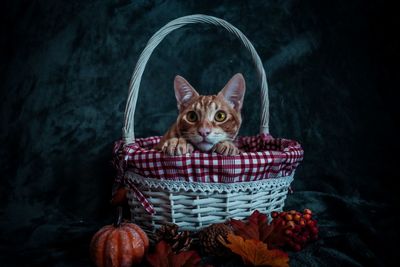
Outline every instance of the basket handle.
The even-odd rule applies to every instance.
[[[155,33],[148,42],[141,54],[131,78],[129,88],[129,93],[125,111],[125,121],[123,131],[123,139],[126,145],[135,141],[134,126],[134,116],[142,75],[149,59],[153,51],[162,40],[171,32],[184,26],[189,24],[202,23],[212,24],[217,26],[221,26],[239,38],[250,52],[258,73],[261,79],[261,111],[262,109],[260,128],[260,133],[269,134],[269,109],[268,88],[265,71],[259,56],[251,43],[241,31],[226,21],[212,16],[198,14],[181,17],[170,22]]]

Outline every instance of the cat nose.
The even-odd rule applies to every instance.
[[[208,136],[211,132],[211,129],[209,128],[200,128],[198,131],[201,136],[204,137]]]

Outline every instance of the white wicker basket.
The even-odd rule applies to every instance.
[[[255,210],[268,214],[273,211],[282,210],[290,184],[293,179],[294,171],[288,176],[251,182],[244,182],[223,184],[219,183],[197,183],[181,181],[170,181],[141,176],[131,171],[126,171],[125,178],[136,185],[136,186],[153,206],[156,213],[152,214],[147,213],[133,191],[128,193],[129,204],[131,208],[132,220],[149,232],[153,231],[161,225],[167,222],[175,223],[184,229],[193,231],[213,223],[221,222],[233,217],[241,219],[247,217]],[[201,23],[207,23],[223,27],[240,39],[251,54],[261,80],[261,102],[262,108],[260,132],[268,135],[269,111],[268,88],[265,72],[261,61],[251,42],[236,28],[222,19],[204,15],[192,15],[173,20],[156,32],[149,41],[139,59],[131,79],[128,99],[125,112],[125,124],[123,130],[123,139],[126,145],[135,141],[134,128],[134,114],[142,75],[148,60],[153,51],[167,34],[188,24]]]
[[[279,178],[250,182],[245,182],[229,184],[224,184],[198,183],[178,181],[162,181],[143,177],[129,171],[126,175],[133,181],[138,184],[137,188],[148,197],[148,199],[154,206],[156,213],[152,215],[146,212],[141,204],[132,192],[128,193],[129,204],[131,208],[131,215],[133,221],[143,227],[145,231],[150,232],[167,222],[171,222],[179,225],[181,229],[193,231],[207,226],[213,223],[223,222],[230,218],[243,219],[248,217],[254,210],[258,210],[263,213],[269,214],[273,211],[281,211],[284,205],[289,186],[293,179],[293,175]]]

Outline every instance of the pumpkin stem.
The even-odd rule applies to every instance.
[[[123,215],[123,208],[120,206],[117,207],[116,219],[114,223],[114,227],[120,227],[122,221]]]

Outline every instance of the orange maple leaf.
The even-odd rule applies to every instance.
[[[246,239],[250,239],[259,240],[263,242],[268,244],[269,247],[282,247],[285,243],[287,237],[284,235],[285,227],[286,226],[269,224],[268,221],[268,217],[257,210],[255,210],[247,220],[247,222],[240,220],[231,219],[229,222],[233,229],[235,234],[240,236]]]
[[[288,254],[278,249],[268,249],[267,245],[261,241],[253,239],[248,239],[246,240],[240,236],[232,234],[228,234],[227,238],[228,242],[227,242],[222,238],[218,239],[221,243],[235,253],[242,257],[243,262],[247,265],[256,266],[285,267],[289,266],[288,262],[289,260]]]
[[[170,245],[164,241],[161,241],[156,244],[154,253],[148,254],[147,253],[146,257],[148,264],[152,267],[196,267],[200,266],[201,259],[196,251],[187,251],[176,254],[173,252]]]
[[[234,233],[241,236],[246,239],[252,239],[259,240],[265,242],[273,230],[272,226],[268,224],[268,219],[266,215],[261,213],[256,210],[251,215],[246,223],[240,220],[230,219],[230,223],[234,230]]]

